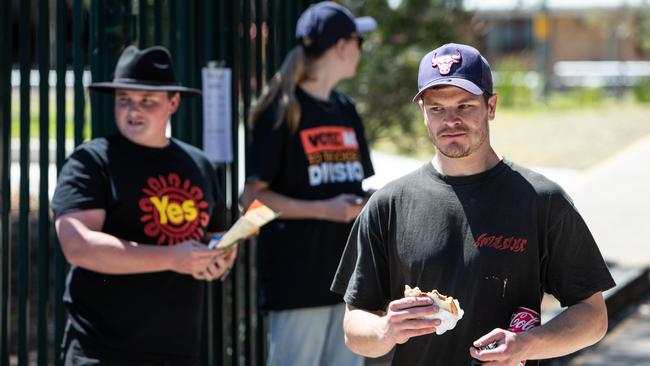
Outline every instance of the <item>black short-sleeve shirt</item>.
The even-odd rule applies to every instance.
[[[78,147],[67,160],[60,173],[51,206],[56,216],[75,211],[100,208],[106,211],[103,232],[144,245],[172,246],[188,239],[200,240],[208,232],[224,230],[225,208],[218,188],[216,172],[203,153],[194,147],[174,139],[165,148],[152,148],[134,144],[119,134],[95,139]],[[166,355],[198,357],[204,284],[189,276],[170,271],[128,275],[108,275],[73,266],[68,275],[64,302],[67,307],[73,329],[85,344],[114,350],[120,354]]]
[[[417,286],[426,291],[434,289],[458,299],[465,314],[454,329],[441,335],[427,335],[413,338],[396,348],[393,365],[468,365],[470,361],[469,348],[473,341],[495,328],[507,328],[512,314],[520,306],[539,311],[544,291],[553,294],[565,306],[570,306],[596,293],[614,287],[614,282],[590,232],[568,197],[561,188],[541,175],[507,161],[502,161],[493,168],[477,175],[461,177],[445,176],[436,171],[430,163],[410,174],[389,184],[374,195],[355,223],[332,286],[333,291],[343,294],[346,302],[362,309],[384,311],[389,302],[403,297],[404,285]]]
[[[318,100],[297,87],[296,94],[301,110],[301,118],[297,131],[291,131],[286,122],[276,126],[276,104],[271,105],[254,125],[246,156],[246,171],[247,181],[267,181],[271,190],[290,197],[307,200],[329,199],[343,193],[363,195],[362,180],[374,174],[361,121],[351,100],[334,90],[329,100]],[[262,227],[258,240],[258,276],[260,295],[259,301],[262,308],[274,310],[329,305],[341,302],[341,296],[330,291],[329,287],[352,224],[318,220],[283,220],[281,218]]]

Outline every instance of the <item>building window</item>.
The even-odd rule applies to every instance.
[[[532,32],[532,23],[530,19],[509,19],[498,21],[494,24],[492,29],[488,34],[488,42],[491,46],[490,48],[495,51],[502,53],[514,52],[532,49],[533,45]]]

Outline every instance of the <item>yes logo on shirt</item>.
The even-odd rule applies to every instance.
[[[204,199],[204,194],[201,188],[192,184],[188,179],[182,181],[176,173],[171,173],[166,177],[160,176],[147,179],[147,187],[143,189],[144,196],[139,202],[139,206],[143,213],[139,221],[145,223],[144,231],[147,236],[155,238],[158,245],[173,245],[189,239],[200,240],[204,234],[204,228],[209,221],[208,204]]]
[[[301,130],[300,136],[304,151],[309,162],[308,173],[310,185],[315,186],[330,183],[338,183],[362,181],[364,177],[363,167],[360,161],[358,143],[354,129],[340,126],[325,126]]]

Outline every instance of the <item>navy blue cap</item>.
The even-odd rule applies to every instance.
[[[361,34],[374,30],[378,23],[370,16],[355,18],[351,12],[346,8],[332,1],[324,1],[312,5],[303,12],[298,20],[296,27],[296,39],[307,49],[318,52],[322,52],[330,48],[341,38],[347,38],[353,33]]]
[[[425,90],[432,87],[440,85],[449,85],[461,88],[475,95],[481,95],[486,92],[493,95],[493,83],[491,69],[489,64],[485,58],[474,48],[470,46],[460,44],[448,43],[430,52],[423,57],[420,63],[418,77],[418,92],[412,100],[417,101]]]

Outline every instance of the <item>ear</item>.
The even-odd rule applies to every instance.
[[[498,94],[494,94],[488,99],[487,103],[488,117],[489,120],[493,120],[495,118],[496,108],[498,100]]]
[[[420,100],[418,102],[419,109],[420,109],[423,115],[423,122],[428,129],[428,120],[424,105],[423,99],[421,97]]]
[[[345,56],[346,39],[342,38],[341,38],[335,43],[334,47],[336,55],[341,58],[344,58]]]
[[[178,109],[180,105],[180,94],[181,93],[177,92],[170,98],[170,115],[175,113]]]

